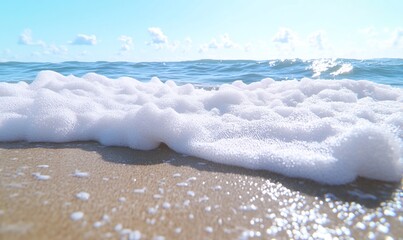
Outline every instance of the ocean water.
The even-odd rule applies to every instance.
[[[385,181],[400,181],[403,173],[403,60],[397,59],[354,60],[344,59],[304,60],[290,60],[254,61],[220,61],[206,60],[183,62],[153,63],[100,62],[90,63],[75,62],[55,63],[20,63],[14,62],[0,63],[0,141],[60,142],[81,141],[96,141],[109,146],[125,146],[142,150],[154,149],[163,143],[177,152],[220,163],[276,172],[287,176],[304,178],[327,184],[342,184],[354,181],[358,176]]]
[[[306,78],[321,79],[340,79],[367,80],[378,83],[399,87],[403,87],[403,59],[380,59],[364,60],[342,59],[320,59],[314,60],[288,59],[282,60],[256,61],[248,60],[234,61],[205,60],[178,62],[149,62],[141,63],[119,62],[74,62],[52,63],[0,62],[0,82],[16,82],[21,81],[32,82],[40,71],[49,70],[57,72],[63,75],[74,75],[79,77],[92,72],[111,78],[131,77],[141,81],[148,81],[153,77],[158,77],[163,81],[172,80],[179,84],[190,83],[197,85],[204,85],[215,86],[239,80],[248,83],[259,81],[265,78],[271,78],[275,80],[289,80]]]

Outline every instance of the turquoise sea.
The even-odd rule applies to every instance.
[[[264,78],[271,78],[275,80],[283,80],[308,78],[321,79],[340,79],[367,80],[399,87],[403,87],[403,59],[373,59],[365,60],[343,59],[322,59],[312,60],[291,59],[287,60],[270,60],[264,61],[242,60],[206,60],[175,62],[142,62],[138,63],[124,62],[73,62],[51,63],[7,62],[0,63],[0,82],[14,82],[23,81],[30,82],[34,80],[38,73],[43,70],[52,70],[64,75],[71,75],[80,76],[92,72],[111,78],[126,77],[131,77],[141,81],[149,81],[154,75],[162,81],[173,80],[178,83],[191,83],[199,85],[218,85],[239,80],[249,83],[262,80]]]

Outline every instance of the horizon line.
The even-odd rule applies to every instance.
[[[204,58],[199,59],[179,60],[169,60],[161,61],[163,60],[147,61],[117,61],[113,60],[111,61],[107,60],[85,61],[70,60],[62,61],[5,61],[0,61],[0,63],[51,63],[55,64],[60,63],[76,62],[89,63],[97,63],[102,62],[117,63],[121,62],[130,63],[171,63],[188,62],[211,61],[254,61],[258,62],[267,61],[276,61],[278,60],[283,61],[290,60],[294,61],[299,60],[305,61],[325,59],[329,59],[338,60],[338,59],[345,60],[370,60],[389,59],[398,60],[403,58],[399,57],[386,57],[364,58],[353,58],[331,57],[324,57],[320,58],[283,58],[261,59],[216,59],[210,58],[202,59]]]

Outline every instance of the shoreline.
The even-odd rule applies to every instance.
[[[396,238],[403,235],[403,231],[400,227],[403,221],[403,198],[402,183],[382,182],[360,178],[349,184],[338,186],[322,185],[309,180],[291,178],[265,171],[258,171],[218,164],[176,153],[165,146],[149,151],[139,151],[121,147],[106,147],[93,142],[55,143],[37,143],[15,142],[11,143],[0,143],[0,237],[7,239],[99,239],[134,238],[151,239],[161,237],[168,239],[211,238],[215,239],[254,238],[301,238],[312,236],[316,238],[328,236],[346,238],[382,238],[389,236]]]

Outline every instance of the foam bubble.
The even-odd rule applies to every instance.
[[[89,200],[90,196],[90,194],[86,192],[80,192],[76,194],[76,197],[79,199],[83,201],[85,201]]]
[[[49,168],[49,165],[37,165],[38,168]]]
[[[81,178],[85,178],[89,176],[89,173],[87,172],[83,172],[79,170],[75,170],[74,174],[73,175],[73,176]]]
[[[201,89],[189,84],[179,86],[171,81],[162,83],[157,77],[146,83],[130,78],[111,79],[95,74],[88,74],[82,77],[64,76],[52,71],[42,71],[32,84],[0,83],[0,141],[66,142],[95,140],[105,145],[126,146],[141,150],[153,149],[164,143],[179,153],[198,157],[220,163],[272,171],[293,177],[302,177],[329,184],[342,184],[352,181],[359,176],[388,181],[399,181],[402,175],[403,131],[403,90],[366,81],[338,80],[317,80],[307,79],[277,82],[271,79],[266,79],[248,85],[240,81],[222,85],[215,89]],[[89,176],[82,172],[76,171],[75,176]],[[327,69],[332,68],[334,64],[330,62],[325,64]]]
[[[48,175],[41,175],[43,174],[36,172],[38,173],[33,173],[32,175],[38,180],[44,180],[42,181],[49,180],[51,177]]]
[[[84,213],[80,211],[76,211],[78,212],[73,212],[70,216],[73,221],[77,221],[82,219],[84,217]]]
[[[138,189],[134,189],[133,192],[136,193],[142,194],[146,192],[146,187],[145,187]]]

